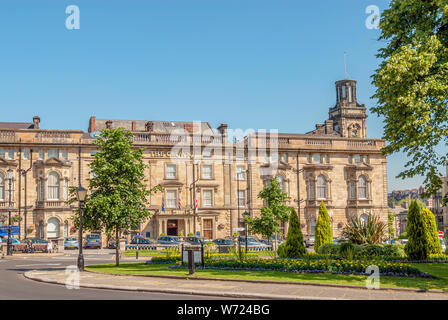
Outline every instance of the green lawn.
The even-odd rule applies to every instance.
[[[202,270],[196,267],[196,272],[194,277],[211,277],[220,278],[243,279],[291,281],[356,285],[365,286],[367,276],[356,275],[321,274],[309,273],[291,273],[276,271],[255,271],[233,270],[214,270],[208,269]],[[380,287],[395,287],[408,288],[427,289],[448,290],[448,264],[442,263],[430,263],[428,264],[410,264],[413,266],[437,278],[438,279],[431,279],[407,277],[391,277],[381,276],[380,281]],[[171,269],[168,264],[160,264],[130,263],[123,263],[117,268],[114,264],[86,266],[86,269],[97,272],[120,274],[155,275],[165,275],[188,276],[188,269]]]

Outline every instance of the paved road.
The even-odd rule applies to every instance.
[[[206,297],[186,295],[178,295],[151,293],[121,291],[97,289],[88,289],[82,288],[77,290],[73,289],[68,289],[63,286],[32,281],[24,278],[23,273],[30,270],[63,269],[67,266],[72,265],[76,265],[77,259],[77,254],[73,252],[68,256],[40,257],[34,257],[30,255],[26,257],[14,257],[6,259],[0,259],[0,300],[9,299],[37,299],[41,300],[52,299],[126,299],[141,299],[150,300],[154,299],[173,300],[183,299],[187,300],[210,299],[214,299],[211,297]],[[114,256],[104,250],[101,251],[92,249],[85,252],[84,256],[86,265],[90,264],[111,263]]]

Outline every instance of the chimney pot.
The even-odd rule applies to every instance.
[[[40,118],[39,116],[35,116],[34,115],[33,120],[34,129],[39,129]]]

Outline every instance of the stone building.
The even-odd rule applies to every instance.
[[[329,119],[323,124],[317,124],[314,130],[305,134],[296,134],[252,132],[237,142],[233,140],[235,132],[222,123],[216,130],[208,123],[119,120],[90,118],[88,131],[39,129],[39,117],[33,117],[33,123],[0,123],[0,217],[8,213],[9,192],[7,170],[13,169],[11,196],[13,215],[20,216],[21,238],[25,235],[53,239],[65,236],[76,236],[71,218],[75,208],[66,203],[69,186],[87,185],[90,177],[89,165],[96,150],[93,144],[95,133],[105,128],[123,127],[133,132],[135,145],[143,148],[148,188],[162,185],[163,191],[150,196],[148,209],[153,216],[140,227],[142,235],[155,239],[161,234],[176,235],[199,234],[207,238],[231,237],[235,228],[241,228],[243,214],[259,215],[264,202],[257,195],[273,177],[277,177],[288,196],[286,204],[298,210],[303,234],[313,234],[321,201],[325,203],[329,212],[334,236],[338,236],[343,226],[352,215],[364,216],[368,211],[378,215],[387,223],[387,187],[386,158],[381,153],[385,141],[366,137],[366,107],[356,101],[356,80],[336,81],[336,104],[329,109]],[[285,233],[288,225],[283,225]]]

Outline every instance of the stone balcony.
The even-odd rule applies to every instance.
[[[48,209],[55,208],[69,208],[70,206],[66,201],[60,200],[47,200],[39,201],[40,200],[36,201],[36,208],[40,209],[44,209],[44,208]]]

